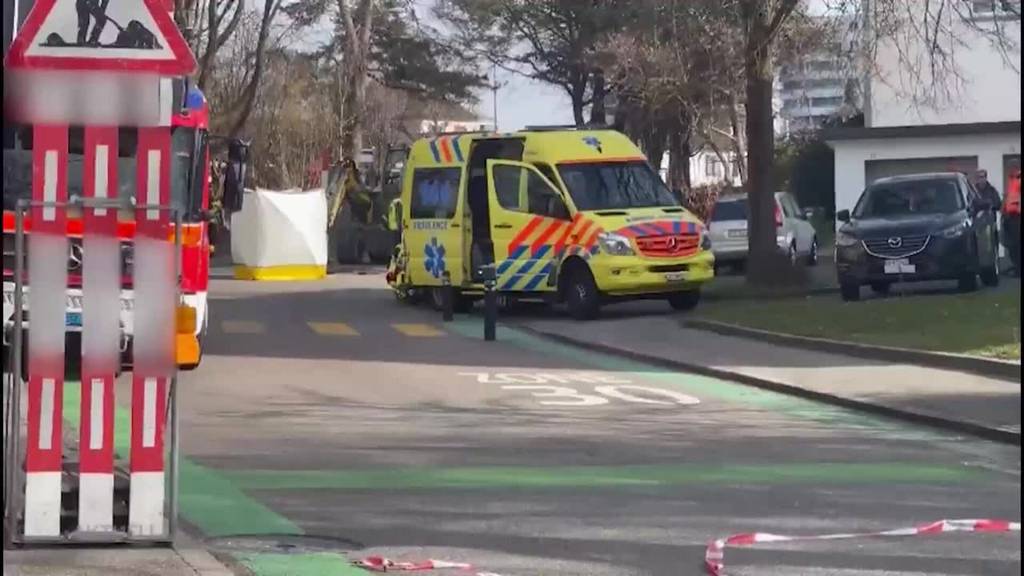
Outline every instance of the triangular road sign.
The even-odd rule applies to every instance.
[[[195,59],[166,8],[162,0],[37,0],[10,49],[4,65],[9,68],[48,70],[109,71],[149,72],[167,76],[181,76],[191,74],[197,65]]]

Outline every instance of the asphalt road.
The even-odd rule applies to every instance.
[[[264,284],[216,280],[211,290],[211,325],[202,367],[182,377],[182,516],[208,544],[257,576],[354,575],[345,560],[379,554],[396,559],[471,562],[478,570],[508,576],[701,574],[705,544],[715,537],[754,531],[800,534],[880,530],[948,518],[1020,518],[1020,450],[919,428],[725,382],[582,351],[502,328],[497,343],[484,343],[480,318],[462,315],[448,325],[433,311],[396,304],[378,275],[339,274],[320,284]],[[957,535],[764,545],[726,553],[730,574],[871,576],[882,575],[1019,575],[1020,535]]]

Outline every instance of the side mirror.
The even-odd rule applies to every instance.
[[[552,196],[549,200],[548,208],[547,212],[550,217],[563,220],[571,220],[571,216],[566,205],[562,200],[562,199],[556,196]]]
[[[248,180],[249,143],[241,140],[236,139],[231,141],[228,146],[228,160],[225,172],[224,187],[224,207],[230,214],[241,210],[245,191]]]
[[[851,218],[851,214],[849,210],[840,210],[836,215],[837,220],[841,222],[849,222]]]

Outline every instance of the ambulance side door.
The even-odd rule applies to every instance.
[[[413,286],[440,286],[445,272],[449,273],[454,284],[461,282],[463,273],[463,253],[462,220],[459,200],[463,166],[455,166],[415,168],[412,172],[411,189],[409,207],[402,207],[409,215],[403,231],[405,245],[408,251],[408,270]]]
[[[558,189],[532,165],[514,161],[488,160],[487,169],[491,237],[494,247],[498,289],[502,291],[529,292],[550,290],[554,288],[547,280],[552,277],[559,246],[564,246],[572,224],[568,208]]]

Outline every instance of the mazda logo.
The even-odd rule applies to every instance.
[[[76,271],[81,269],[83,264],[83,249],[82,244],[72,243],[69,248],[68,268],[72,271]]]
[[[887,240],[889,247],[894,248],[900,248],[903,243],[902,237],[892,237]]]

